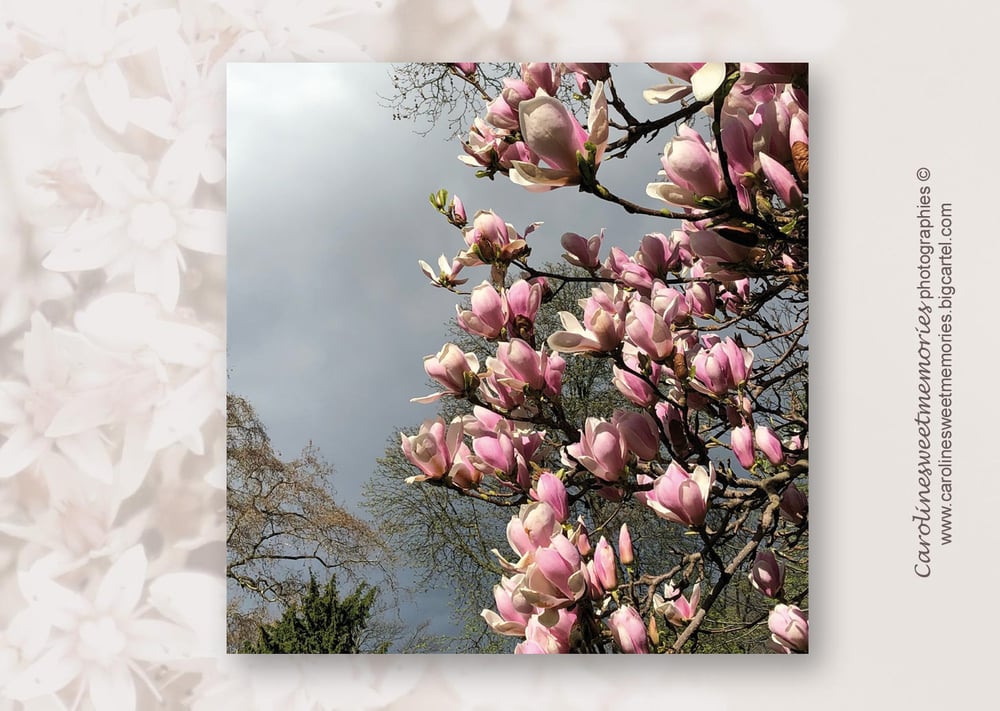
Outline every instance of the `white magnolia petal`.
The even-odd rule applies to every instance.
[[[168,37],[175,34],[180,25],[180,17],[177,11],[173,9],[162,9],[145,12],[121,23],[115,28],[115,42],[111,57],[118,58],[130,56],[151,49]]]
[[[108,392],[101,390],[96,390],[73,397],[57,410],[53,416],[45,432],[45,436],[51,438],[57,438],[74,435],[94,429],[111,421],[114,417],[115,409]]]
[[[562,170],[543,168],[530,163],[518,161],[512,161],[512,169],[509,174],[511,181],[528,189],[533,192],[541,192],[568,185],[579,183],[579,175],[577,171],[571,170]]]
[[[204,154],[201,169],[201,177],[207,183],[214,184],[226,177],[226,165],[225,158],[218,148],[210,144],[207,148]]]
[[[140,600],[145,581],[147,566],[147,559],[143,546],[139,544],[132,547],[122,553],[109,569],[101,581],[95,599],[95,608],[101,612],[121,614],[133,611]]]
[[[691,93],[691,88],[689,85],[671,84],[664,84],[651,87],[643,91],[643,97],[649,104],[663,104],[675,102],[685,97]]]
[[[264,34],[258,31],[253,31],[242,35],[222,56],[216,63],[216,66],[224,67],[229,62],[259,62],[268,58],[270,47]]]
[[[126,426],[121,456],[117,463],[117,479],[120,486],[119,496],[124,500],[133,494],[144,482],[155,453],[148,450],[144,445],[148,439],[149,420],[130,420]]]
[[[726,77],[726,67],[725,63],[715,62],[710,62],[705,64],[691,76],[691,85],[694,96],[697,100],[702,101],[710,99],[718,88],[722,85]]]
[[[18,425],[27,423],[28,417],[23,405],[25,400],[30,395],[30,387],[25,383],[14,381],[0,381],[0,424]]]
[[[158,44],[158,52],[160,59],[160,65],[167,91],[169,96],[176,100],[189,95],[192,90],[200,84],[200,79],[191,48],[179,35],[175,34],[166,37]]]
[[[120,210],[126,210],[137,201],[150,198],[146,184],[119,155],[94,135],[86,118],[78,114],[71,122],[74,139],[74,144],[84,177],[90,186],[106,204]]]
[[[225,580],[219,575],[189,571],[164,574],[149,584],[148,602],[168,619],[193,631],[199,636],[200,645],[209,650],[218,647],[218,641],[225,638],[224,619],[215,611],[224,608],[227,593]]]
[[[90,699],[95,709],[119,709],[123,711],[133,711],[136,707],[136,693],[135,684],[129,667],[123,663],[113,663],[108,666],[90,667],[87,671]]]
[[[179,255],[174,244],[166,244],[156,250],[139,252],[135,255],[134,272],[134,284],[137,292],[155,295],[165,310],[172,311],[176,308],[180,289],[180,283],[178,259]]]
[[[195,656],[213,656],[220,650],[205,648],[198,650],[192,647],[197,641],[193,632],[171,622],[151,619],[140,619],[132,622],[130,626],[130,638],[126,651],[130,657],[147,662],[170,662]],[[197,607],[204,607],[205,600],[192,603]]]
[[[37,605],[44,611],[46,622],[59,629],[71,629],[78,623],[79,618],[91,612],[91,605],[80,594],[55,582],[46,574],[39,571],[40,566],[36,564],[32,569],[18,572],[18,585],[24,598],[33,606]]]
[[[672,205],[686,207],[697,207],[697,196],[692,192],[672,183],[659,182],[647,184],[647,195],[665,202]]]
[[[8,478],[20,472],[32,464],[48,449],[49,445],[47,440],[37,435],[30,427],[25,426],[17,428],[10,433],[6,442],[0,445],[0,479]]]
[[[179,227],[176,238],[178,243],[187,248],[201,252],[218,255],[226,255],[226,212],[221,210],[195,209],[177,210],[176,215],[179,222]]]
[[[298,56],[311,61],[322,61],[326,62],[343,61],[370,61],[371,57],[353,40],[339,32],[313,27],[297,28],[287,41],[287,48]]]
[[[79,675],[83,664],[74,654],[75,650],[70,649],[70,640],[60,640],[3,686],[4,695],[11,699],[23,701],[59,691]]]
[[[91,431],[60,438],[56,442],[57,448],[81,471],[103,483],[111,483],[113,478],[113,467],[105,444],[98,431]]]
[[[197,126],[181,134],[164,154],[152,186],[153,193],[175,206],[184,205],[190,201],[199,181],[202,159],[208,139],[209,128],[201,126]]]
[[[176,114],[173,104],[162,96],[144,98],[132,98],[129,103],[128,118],[131,123],[140,127],[158,137],[169,140],[176,138],[178,131],[174,123]]]
[[[118,63],[110,62],[98,68],[88,71],[85,76],[85,84],[95,110],[105,124],[118,133],[122,133],[127,126],[130,112],[128,83]]]
[[[209,362],[213,354],[222,350],[222,343],[218,337],[199,327],[165,321],[158,321],[149,330],[147,340],[148,344],[164,362],[195,367],[201,366]]]
[[[0,109],[12,108],[44,99],[68,94],[79,82],[83,76],[83,70],[69,63],[62,57],[55,54],[48,54],[26,64],[16,75],[4,82],[3,90],[0,94]]]
[[[43,259],[42,266],[47,269],[60,272],[82,271],[101,268],[107,266],[120,257],[126,246],[121,234],[126,222],[126,217],[116,215],[78,223],[67,231],[65,238]]]

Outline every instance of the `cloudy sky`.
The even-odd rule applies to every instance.
[[[559,237],[568,230],[589,236],[606,227],[605,252],[614,243],[633,253],[643,233],[672,229],[668,221],[633,216],[572,188],[533,194],[501,177],[494,181],[476,179],[473,170],[456,159],[462,148],[443,128],[419,137],[410,121],[394,121],[378,97],[392,95],[388,64],[232,64],[228,68],[228,343],[230,390],[248,398],[258,411],[278,451],[291,458],[311,439],[334,467],[338,498],[357,511],[362,488],[398,425],[415,426],[435,413],[435,406],[409,403],[410,398],[428,393],[422,357],[437,352],[447,339],[445,322],[454,317],[457,296],[432,287],[417,265],[419,258],[436,265],[439,254],[452,256],[464,245],[459,234],[429,204],[428,195],[442,187],[462,198],[469,213],[491,208],[521,231],[532,222],[546,222],[529,239],[534,264],[560,258]],[[627,161],[611,161],[601,166],[601,181],[619,195],[656,208],[645,194],[646,183],[657,179],[658,156],[668,136],[635,147]],[[632,111],[641,117],[660,114],[643,103],[641,89],[663,81],[663,75],[641,65],[615,69],[616,85]],[[446,631],[445,595],[416,606],[413,619],[437,618],[431,631]],[[485,268],[466,269],[470,287],[489,277]]]

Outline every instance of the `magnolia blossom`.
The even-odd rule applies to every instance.
[[[700,526],[704,521],[708,508],[711,488],[715,480],[714,464],[710,464],[707,470],[702,466],[696,466],[691,474],[687,472],[674,460],[668,467],[665,473],[654,480],[644,474],[638,477],[640,483],[653,483],[653,488],[649,491],[636,492],[636,497],[662,518],[689,526]]]
[[[649,183],[647,187],[647,195],[674,205],[685,207],[704,207],[703,202],[706,198],[720,200],[726,196],[727,191],[718,156],[705,142],[699,133],[683,123],[678,130],[678,134],[665,146],[662,161],[663,171],[670,182]]]
[[[515,648],[514,654],[564,654],[570,651],[570,639],[572,631],[577,621],[577,614],[574,610],[564,609],[552,610],[543,623],[542,618],[546,613],[532,615],[527,624],[524,632],[525,640]]]
[[[423,272],[431,281],[436,286],[447,288],[451,288],[466,283],[467,279],[458,279],[457,276],[464,266],[462,263],[456,260],[449,260],[442,254],[438,260],[439,270],[436,274],[429,264],[421,259],[417,261]]]
[[[656,612],[663,614],[667,621],[676,626],[681,626],[692,619],[697,611],[700,600],[700,583],[695,584],[691,592],[690,599],[685,598],[673,585],[672,581],[664,585],[664,592],[662,596],[658,593],[654,594],[653,606]]]
[[[623,565],[628,566],[634,562],[635,557],[631,535],[627,526],[627,523],[623,523],[620,529],[619,536],[619,556]]]
[[[479,367],[478,357],[473,353],[465,353],[457,346],[451,343],[446,343],[437,355],[429,355],[424,357],[424,368],[428,375],[446,388],[445,392],[440,392],[417,398],[412,398],[410,402],[428,403],[433,402],[446,394],[451,394],[457,396],[463,396],[476,384]]]
[[[772,551],[762,551],[757,554],[751,568],[749,579],[753,587],[767,597],[775,598],[779,597],[783,587],[785,576],[785,565],[779,562]]]
[[[622,606],[610,615],[607,622],[616,643],[623,653],[630,654],[649,654],[645,625],[640,614],[632,606]]]
[[[518,574],[511,577],[503,576],[500,583],[493,588],[497,611],[489,610],[483,610],[481,615],[493,631],[503,635],[518,636],[523,636],[525,632],[525,627],[529,621],[531,608],[518,593],[518,589],[523,581],[523,574]]]
[[[595,269],[600,265],[599,255],[604,235],[603,228],[600,233],[587,239],[575,233],[568,232],[562,235],[560,242],[562,246],[567,252],[562,255],[566,261],[576,266],[587,269]]]
[[[422,474],[407,478],[407,483],[419,482],[429,479],[440,479],[449,476],[471,485],[479,482],[469,459],[469,448],[462,442],[463,434],[461,419],[456,419],[446,427],[444,420],[439,417],[422,423],[419,432],[411,437],[401,433],[401,448],[407,459],[421,470]]]
[[[782,495],[780,506],[780,514],[782,518],[794,524],[799,524],[803,522],[808,512],[808,497],[792,483],[785,490]]]
[[[549,166],[544,168],[535,163],[516,160],[511,162],[510,179],[515,183],[534,191],[543,191],[562,186],[579,184],[581,180],[579,160],[587,156],[586,142],[594,145],[596,151],[594,163],[595,169],[600,163],[609,138],[608,111],[603,82],[598,82],[593,92],[588,120],[589,130],[584,130],[571,112],[558,100],[544,93],[522,103],[518,106],[521,133],[528,148]]]
[[[625,334],[625,319],[626,305],[624,292],[618,286],[610,287],[606,286],[602,288],[593,288],[591,297],[580,302],[584,310],[584,324],[580,323],[576,316],[569,312],[559,312],[562,325],[565,330],[555,332],[548,339],[548,345],[554,351],[563,352],[611,351],[621,343]]]
[[[779,604],[771,612],[768,619],[768,626],[772,634],[771,640],[776,646],[776,650],[785,653],[803,653],[808,652],[808,635],[809,629],[808,614],[794,605]]]
[[[609,483],[616,482],[624,472],[629,450],[625,437],[621,433],[616,424],[598,418],[588,417],[582,432],[580,441],[567,446],[567,452],[597,477]]]
[[[604,591],[611,591],[617,589],[617,567],[614,550],[605,537],[602,535],[594,549],[593,560],[593,572]]]
[[[754,463],[755,459],[754,452],[753,435],[750,427],[744,424],[733,429],[730,434],[730,438],[731,442],[730,447],[740,464],[744,468],[749,469]]]
[[[784,455],[780,441],[771,428],[764,426],[758,426],[755,431],[755,441],[758,449],[763,453],[770,463],[777,466],[784,462]]]
[[[558,521],[562,523],[566,521],[569,515],[568,498],[565,485],[560,478],[549,472],[543,472],[539,477],[536,485],[529,493],[535,500],[547,503],[553,510]]]

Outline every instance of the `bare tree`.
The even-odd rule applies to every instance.
[[[296,459],[285,461],[275,452],[262,422],[249,401],[231,393],[227,397],[227,577],[229,582],[228,645],[231,651],[256,631],[259,624],[274,618],[275,613],[298,601],[308,587],[310,571],[336,572],[344,580],[356,579],[363,569],[384,572],[388,552],[373,528],[336,502],[332,483],[333,469],[310,442]]]

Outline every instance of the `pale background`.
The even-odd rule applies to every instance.
[[[497,708],[518,704],[615,708],[638,703],[718,709],[769,709],[778,704],[818,709],[936,708],[991,703],[998,624],[989,597],[998,584],[993,524],[1000,497],[991,402],[994,336],[988,317],[998,250],[992,214],[998,149],[990,134],[997,107],[990,62],[998,11],[968,2],[912,2],[902,12],[868,1],[704,3],[508,2],[164,2],[120,2],[131,14],[173,9],[167,32],[184,40],[158,56],[126,59],[121,76],[105,67],[136,48],[99,21],[81,24],[70,10],[91,2],[7,2],[0,10],[0,72],[8,80],[45,47],[73,43],[64,55],[90,68],[60,84],[51,78],[17,90],[28,106],[0,115],[0,381],[0,572],[0,708],[22,708],[9,697],[34,697],[27,709],[68,708],[81,688],[124,709],[132,699],[113,692],[137,688],[137,709],[156,704],[135,669],[141,669],[168,708]],[[223,73],[176,78],[204,62],[284,60],[317,17],[341,36],[323,36],[324,59],[441,60],[502,58],[612,61],[733,59],[810,60],[813,160],[812,299],[812,653],[806,658],[549,659],[529,663],[515,658],[225,658],[223,652],[223,479],[221,405],[224,392],[225,260],[220,255],[224,180],[214,151],[225,149]],[[912,572],[916,536],[909,518],[915,499],[915,170],[930,168],[936,197],[955,205],[957,294],[956,543],[936,551],[934,577],[918,581]],[[48,254],[72,231],[91,237],[103,227],[75,222],[92,198],[72,169],[48,174],[58,194],[39,186],[38,171],[120,150],[114,125],[144,113],[122,101],[119,76],[131,98],[165,97],[175,110],[143,145],[149,187],[176,220],[194,227],[164,237],[185,259],[183,275],[158,256],[163,245],[97,242],[87,254]],[[57,571],[108,581],[100,591],[67,598],[40,582]],[[101,199],[140,222],[121,175],[103,176]],[[156,650],[137,648],[159,616],[177,623]],[[94,135],[81,130],[73,106],[85,111]]]

